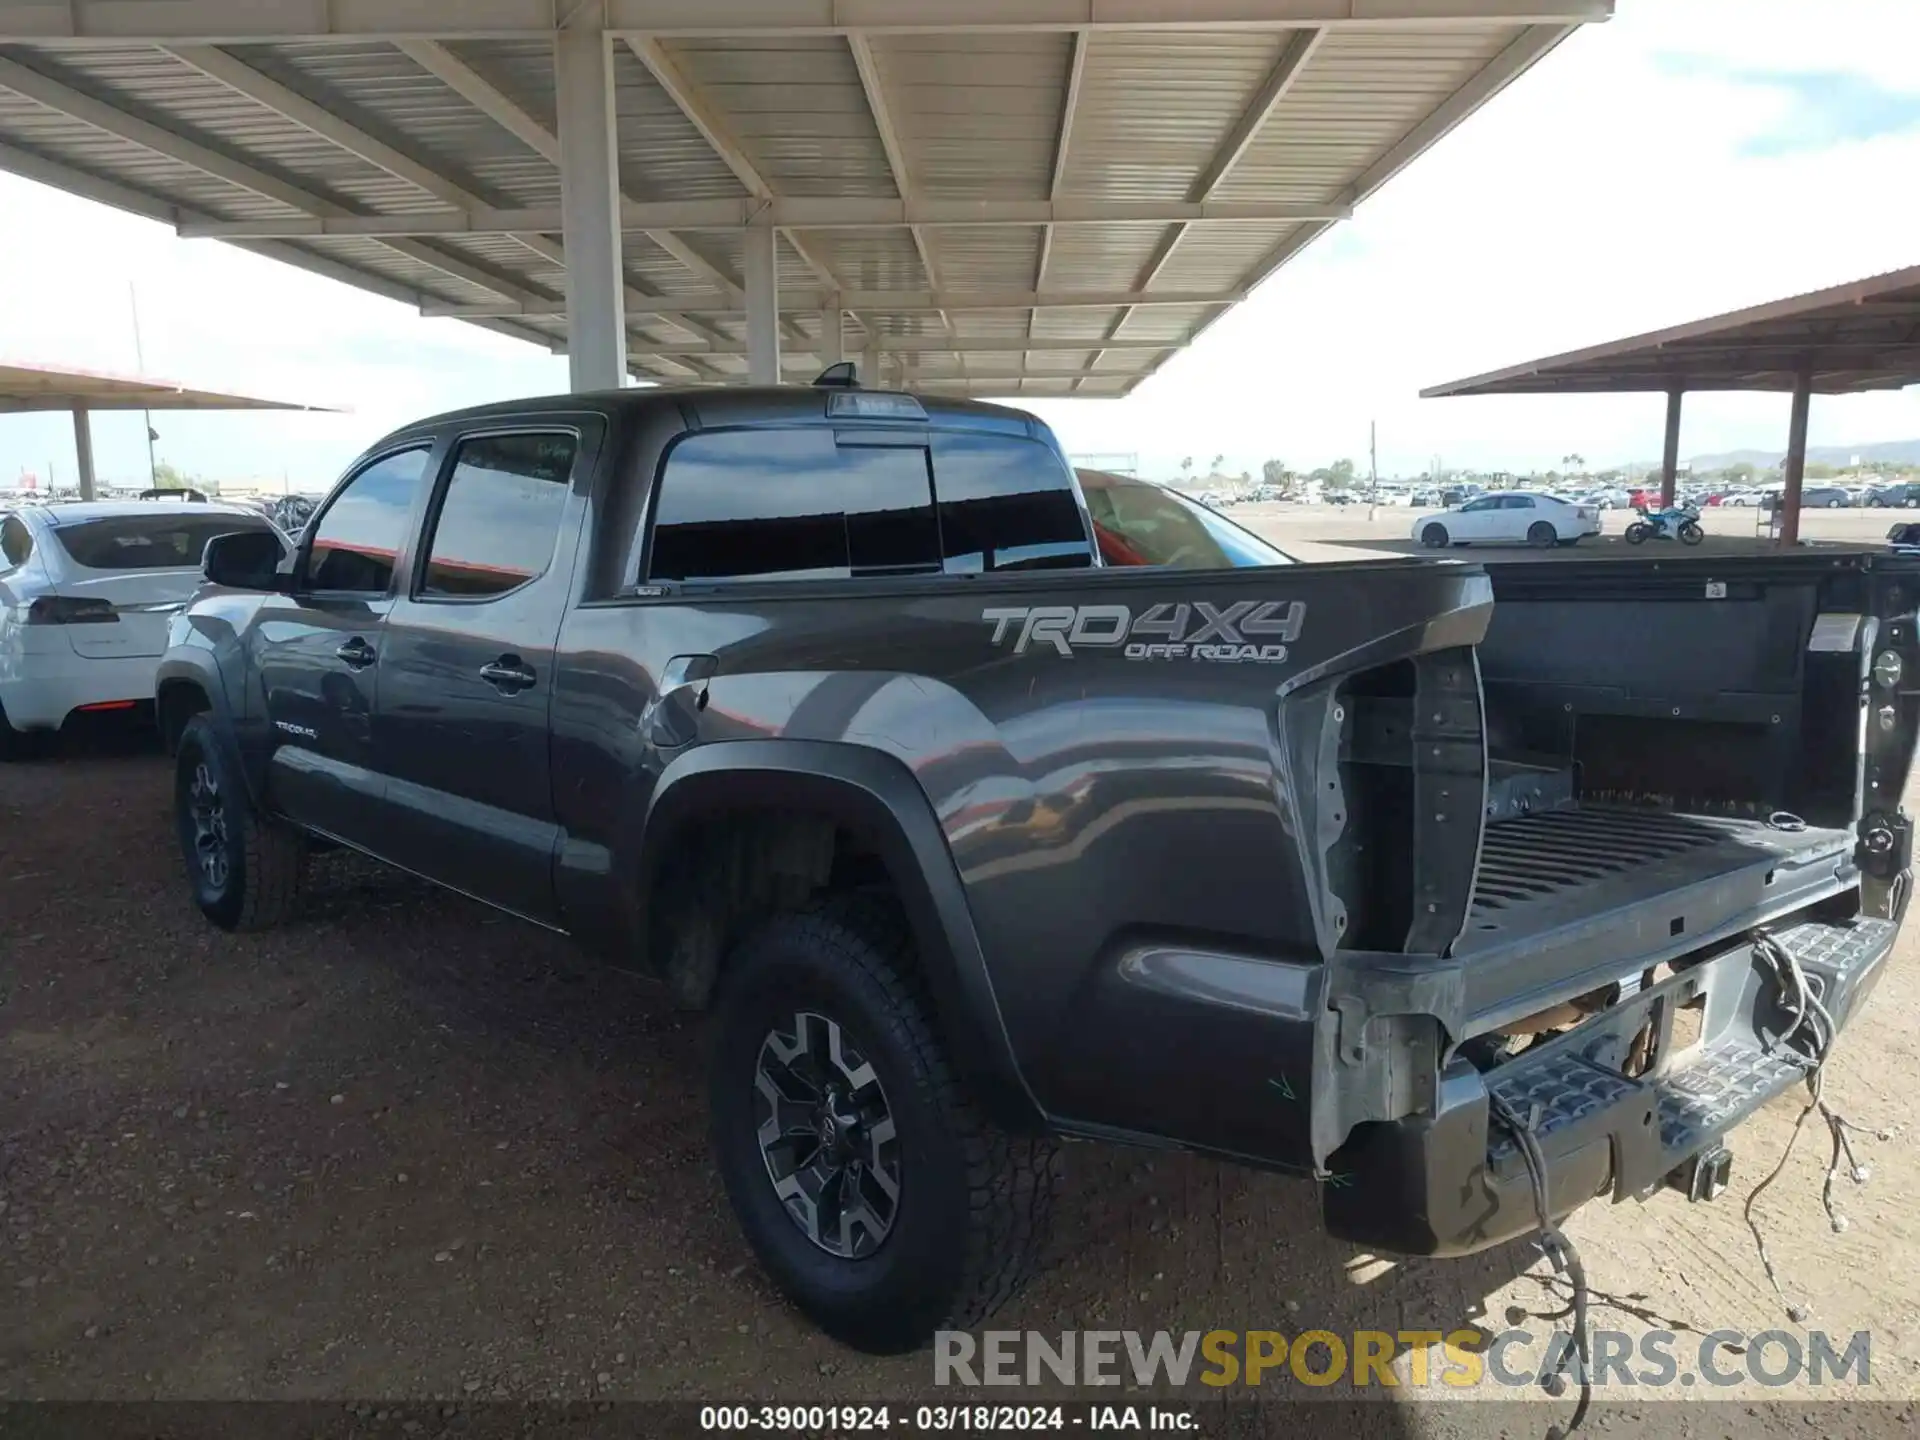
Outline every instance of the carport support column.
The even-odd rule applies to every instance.
[[[780,342],[776,263],[776,232],[770,224],[751,224],[743,231],[743,272],[746,308],[749,381],[754,384],[778,384],[780,380]]]
[[[1663,508],[1672,508],[1675,500],[1683,392],[1676,389],[1668,392],[1661,486],[1661,500]]]
[[[1797,378],[1792,395],[1787,451],[1784,459],[1779,540],[1781,547],[1795,547],[1799,539],[1805,456],[1807,440],[1811,392],[1811,374],[1803,370]]]
[[[96,485],[93,449],[91,437],[89,411],[83,406],[76,406],[72,411],[73,418],[79,492],[81,500],[90,501],[96,499]]]
[[[617,388],[627,383],[627,351],[612,57],[607,35],[595,24],[564,27],[556,37],[557,120],[561,150],[562,225],[566,267],[567,331],[571,389],[576,392]]]

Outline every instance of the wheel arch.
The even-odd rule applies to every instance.
[[[702,1004],[710,994],[730,936],[712,931],[702,937],[714,952],[706,970],[675,977],[674,958],[659,947],[675,918],[703,912],[676,877],[676,859],[702,855],[702,839],[745,822],[791,834],[799,827],[830,827],[832,837],[850,837],[861,856],[877,862],[912,931],[918,964],[934,1003],[935,1020],[953,1062],[983,1110],[1004,1129],[1031,1131],[1045,1128],[1045,1117],[1021,1075],[992,985],[957,867],[929,800],[904,763],[882,751],[841,742],[777,740],[713,741],[671,760],[650,795],[641,832],[634,910],[645,961],[675,984],[684,1003]]]

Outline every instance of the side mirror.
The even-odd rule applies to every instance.
[[[270,529],[252,529],[218,535],[209,540],[203,553],[203,573],[207,581],[227,588],[274,592],[286,588],[278,569],[285,554],[280,537]]]

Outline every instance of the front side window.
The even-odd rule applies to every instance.
[[[870,431],[844,444],[828,426],[700,432],[684,438],[672,448],[662,469],[656,498],[647,577],[659,581],[838,579],[938,572],[940,553],[925,446],[878,444]]]
[[[579,439],[567,432],[480,436],[463,440],[458,446],[430,539],[420,594],[444,598],[486,598],[517,589],[545,572],[553,556]]]
[[[389,454],[365,467],[346,482],[316,522],[305,572],[308,589],[323,591],[386,593],[390,588],[397,558],[406,538],[413,502],[426,473],[429,447],[423,446]]]
[[[1499,501],[1493,497],[1470,502],[1461,506],[1462,513],[1473,513],[1489,511],[1498,507]]]
[[[941,534],[948,571],[962,573],[993,570],[1085,567],[1094,564],[1093,547],[1066,467],[1055,453],[1040,443],[1010,436],[969,432],[943,432],[936,436],[934,454]]]
[[[153,514],[114,515],[53,526],[51,534],[77,567],[93,570],[123,571],[198,568],[209,540],[221,534],[270,528],[262,518],[245,514],[181,514],[157,505]]]

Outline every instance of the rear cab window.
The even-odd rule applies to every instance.
[[[673,443],[659,472],[642,574],[651,582],[816,581],[1089,566],[1094,563],[1091,538],[1067,467],[1049,447],[1019,437],[967,431],[828,423],[691,432]]]

